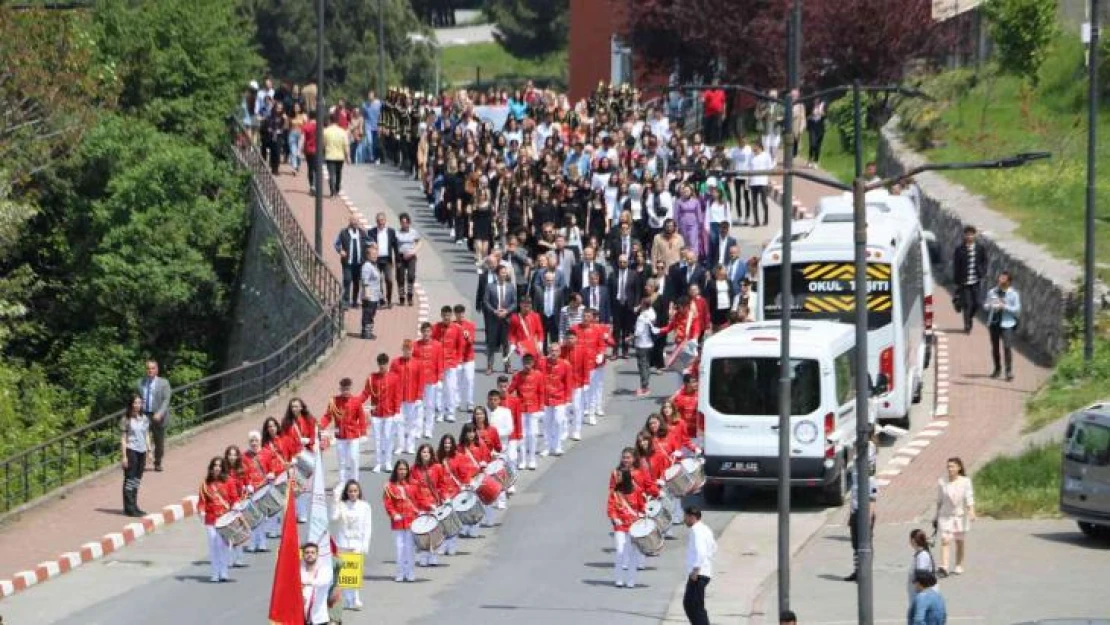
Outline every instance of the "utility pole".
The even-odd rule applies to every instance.
[[[801,0],[793,0],[792,12],[788,19],[787,52],[787,91],[782,101],[784,108],[783,167],[786,172],[783,179],[782,224],[781,301],[782,306],[780,338],[779,432],[778,535],[777,551],[778,573],[778,603],[780,613],[790,609],[790,570],[791,456],[792,374],[790,341],[793,300],[792,293],[792,253],[793,177],[790,173],[793,168],[795,142],[793,116],[793,91],[798,85],[798,52]]]
[[[378,93],[384,97],[386,87],[385,64],[384,22],[384,0],[378,0]]]
[[[314,245],[316,254],[322,257],[323,188],[323,158],[325,115],[326,110],[324,102],[324,38],[325,0],[317,0],[317,77],[316,138],[316,154],[313,161],[310,165],[315,171],[314,176],[316,185],[315,202],[315,212]]]
[[[1096,147],[1099,98],[1098,86],[1100,10],[1099,0],[1090,0],[1090,35],[1088,69],[1088,129],[1085,231],[1084,286],[1084,338],[1083,355],[1085,363],[1090,363],[1093,357],[1094,341],[1095,236],[1096,182],[1097,156]]]

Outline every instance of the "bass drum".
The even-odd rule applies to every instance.
[[[251,529],[244,520],[241,513],[236,510],[232,510],[217,518],[214,526],[218,534],[225,539],[230,546],[239,546],[248,542],[251,534]]]
[[[705,483],[706,479],[703,459],[685,458],[683,460],[667,468],[664,474],[665,486],[668,493],[673,497],[680,498],[697,492]]]
[[[629,535],[633,543],[641,553],[647,556],[656,556],[661,552],[665,544],[664,535],[654,520],[647,518],[640,518],[629,529]]]
[[[475,493],[471,491],[463,491],[454,497],[451,502],[451,506],[457,514],[460,520],[463,525],[477,525],[482,519],[484,515],[484,511],[480,501]]]
[[[258,527],[267,517],[260,507],[257,506],[253,498],[247,498],[236,504],[233,508],[240,513],[244,521],[252,531]]]
[[[411,529],[417,548],[422,551],[434,551],[442,545],[445,539],[444,533],[435,515],[429,514],[425,514],[417,517],[411,524]]]
[[[252,500],[257,508],[267,517],[273,517],[280,513],[284,507],[285,499],[284,494],[277,489],[276,485],[265,485],[254,494]]]
[[[671,509],[673,505],[672,500],[668,497],[662,497],[649,500],[646,505],[645,512],[647,518],[655,522],[656,526],[664,533],[668,531],[672,522],[672,516]]]

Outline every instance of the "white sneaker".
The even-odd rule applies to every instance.
[[[507,504],[505,502],[501,501],[496,504],[496,508],[500,510],[504,510],[507,508]]]
[[[404,581],[407,582],[415,582],[415,577],[414,575],[410,575],[405,577]]]
[[[395,582],[400,583],[405,581],[404,577],[405,576],[399,575],[394,578]]]
[[[506,491],[508,495],[513,495],[517,492],[516,491],[515,485],[514,485],[510,487]]]
[[[593,426],[597,425],[597,421],[595,416],[591,414],[587,419],[587,424],[591,426]]]
[[[604,409],[603,409],[600,408],[596,410],[596,415],[600,417],[606,416],[605,415]]]
[[[582,440],[581,433],[576,432],[576,433],[570,436],[571,440],[577,441],[581,441]]]
[[[546,449],[541,451],[540,450],[539,455],[541,457],[546,457],[550,454],[549,453]]]
[[[445,421],[448,423],[456,423],[456,418],[451,415],[447,415],[449,416],[445,417]]]
[[[364,607],[362,602],[360,599],[356,598],[353,605],[353,610],[357,610],[356,611],[360,610]]]
[[[615,586],[618,587],[624,587],[625,585],[623,581],[619,581],[619,580],[615,582]]]
[[[536,470],[537,466],[536,461],[531,459],[528,463],[528,469],[531,470]]]
[[[435,422],[438,423],[444,422],[443,421],[443,419],[442,415],[437,415],[435,418]]]
[[[407,448],[404,453],[408,455],[414,455],[415,453],[415,447],[413,446]]]
[[[556,456],[560,456],[564,455],[565,451],[561,448],[559,448],[554,451],[554,455]]]
[[[379,464],[373,467],[372,472],[376,473],[380,473],[383,467]]]
[[[209,580],[211,584],[212,583],[218,583],[221,579],[217,576],[211,576]]]

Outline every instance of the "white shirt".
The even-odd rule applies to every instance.
[[[752,158],[750,171],[765,170],[769,170],[774,169],[775,164],[774,160],[768,152],[764,151],[756,155]],[[750,177],[750,185],[755,186],[766,186],[770,178],[766,175],[755,175]]]
[[[728,280],[720,280],[714,282],[717,290],[717,309],[720,310],[729,309],[731,302],[730,303],[729,293],[730,285]]]
[[[635,323],[634,336],[634,347],[641,349],[651,349],[654,345],[654,337],[652,330],[656,320],[656,314],[653,308],[649,307],[639,313]]]
[[[706,217],[706,230],[708,230],[710,224],[719,224],[725,221],[730,221],[730,209],[727,201],[711,201],[708,207]]]
[[[702,522],[699,521],[689,528],[686,558],[686,572],[688,577],[697,567],[699,576],[712,577],[712,560],[717,549],[716,541],[710,528]]]
[[[733,147],[729,155],[735,170],[740,171],[749,171],[751,168],[751,161],[753,156],[753,152],[750,146],[745,145],[744,147]]]
[[[489,423],[496,430],[503,441],[507,441],[513,429],[513,419],[511,409],[501,406],[489,412]]]
[[[380,228],[377,233],[377,243],[379,258],[389,259],[391,257],[389,243],[390,239],[388,235],[388,228]]]
[[[369,503],[363,500],[355,501],[337,501],[331,511],[331,520],[336,531],[332,534],[339,549],[349,550],[364,554],[368,553],[371,539],[372,518],[371,507]],[[336,489],[337,493],[342,494],[341,489]]]
[[[665,190],[658,195],[660,206],[666,210],[661,216],[656,213],[655,196],[654,191],[650,191],[646,194],[643,210],[647,212],[648,226],[653,229],[662,229],[666,220],[674,217],[673,212],[673,199],[670,193]]]
[[[306,620],[314,625],[325,625],[329,623],[328,606],[328,594],[333,578],[333,573],[330,566],[323,566],[318,560],[316,566],[310,570],[303,563],[301,569],[301,579],[303,599],[305,608]]]

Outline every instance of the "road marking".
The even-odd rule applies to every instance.
[[[13,577],[13,584],[17,590],[21,588],[25,589],[35,585],[39,581],[34,571],[22,571],[16,573]]]
[[[901,474],[901,469],[888,468],[878,472],[876,476],[895,477]]]
[[[946,404],[939,404],[935,412],[935,416],[948,416],[949,412],[948,405]]]
[[[907,456],[911,458],[915,457],[920,454],[922,450],[919,448],[911,447],[907,446],[895,452],[895,457],[903,456]]]
[[[79,552],[68,552],[61,555],[59,559],[59,563],[64,572],[67,572],[80,566],[84,563],[82,556]]]
[[[914,448],[922,448],[926,447],[931,443],[931,439],[920,439],[916,438],[907,443],[907,447]]]
[[[904,467],[908,465],[912,460],[912,458],[897,455],[888,461],[888,465],[900,466]]]
[[[949,422],[945,420],[934,420],[924,427],[927,429],[930,428],[946,428],[949,424]]]
[[[924,430],[917,436],[924,437],[930,437],[930,438],[938,436],[944,433],[942,429],[932,429],[930,430]]]

